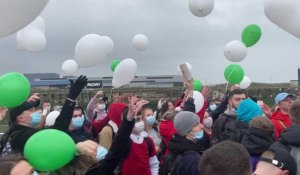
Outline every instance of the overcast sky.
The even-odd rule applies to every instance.
[[[215,0],[215,6],[213,12],[206,17],[196,17],[189,11],[188,0],[51,0],[41,14],[46,24],[46,35],[48,43],[44,50],[37,52],[20,51],[16,50],[15,35],[11,35],[0,39],[0,57],[1,61],[0,70],[1,74],[12,71],[16,71],[24,73],[49,72],[56,72],[66,76],[61,70],[61,66],[65,59],[73,59],[75,45],[82,36],[92,33],[110,36],[114,42],[115,46],[112,55],[99,65],[88,68],[80,69],[75,75],[83,74],[94,77],[101,76],[112,76],[110,65],[113,59],[134,58],[138,64],[138,70],[137,75],[177,75],[176,69],[177,65],[183,62],[190,62],[193,67],[193,76],[210,84],[225,82],[223,74],[225,68],[230,62],[226,60],[223,51],[225,44],[232,40],[239,40],[244,27],[253,23],[257,24],[261,27],[263,34],[259,43],[248,49],[248,56],[240,63],[249,77],[255,82],[288,82],[293,79],[297,79],[297,69],[300,65],[299,54],[300,40],[281,29],[267,19],[264,14],[262,0]],[[147,35],[150,40],[150,47],[143,52],[134,50],[131,43],[133,36],[140,33]]]

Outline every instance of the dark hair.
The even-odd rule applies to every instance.
[[[293,122],[293,123],[300,124],[300,100],[298,99],[294,101],[290,108],[290,116]]]
[[[168,105],[169,101],[165,101],[167,102],[164,102],[160,110],[161,116],[162,117],[169,109],[169,103]]]
[[[251,171],[250,155],[243,145],[230,141],[225,141],[218,144],[217,144],[205,151],[200,160],[198,165],[199,175],[221,175],[219,174],[226,175],[249,175]]]
[[[15,155],[10,155],[3,157],[0,158],[0,170],[1,170],[0,174],[3,175],[9,175],[11,171],[19,161],[24,160],[26,160],[19,154],[13,154]]]
[[[229,93],[229,98],[231,98],[235,95],[245,94],[246,96],[246,91],[241,89],[236,89],[230,92]]]

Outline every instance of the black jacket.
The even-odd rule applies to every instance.
[[[244,136],[241,143],[248,151],[251,156],[259,156],[271,146],[274,142],[274,132],[272,132],[257,128],[249,128],[247,132]]]
[[[82,128],[74,130],[69,131],[68,133],[72,138],[76,144],[80,142],[82,142],[88,140],[93,140],[93,135],[89,132],[87,132],[82,126]]]
[[[295,147],[300,147],[300,136],[299,138],[300,132],[300,125],[293,125],[293,126],[284,130],[281,134],[279,140],[282,144],[287,145],[289,145]]]
[[[198,173],[198,162],[203,151],[204,151],[203,147],[200,146],[196,143],[192,141],[187,139],[179,134],[175,134],[173,138],[170,140],[169,145],[168,147],[171,152],[170,154],[182,154],[182,158],[180,163],[179,174],[182,175],[197,175]]]
[[[14,151],[19,152],[23,152],[25,144],[30,137],[37,132],[41,130],[21,125],[15,124],[14,123],[8,131],[8,133],[14,133],[11,138],[11,145]],[[55,129],[68,133],[69,124],[70,124],[73,115],[73,111],[76,104],[68,100],[66,100],[60,114],[57,118],[54,124],[50,129]]]
[[[104,160],[102,160],[100,164],[96,167],[91,168],[86,174],[87,175],[112,175],[114,170],[119,164],[123,158],[127,155],[128,151],[130,148],[130,135],[134,126],[135,122],[134,120],[129,122],[125,116],[120,127],[114,139],[111,147],[109,151]]]
[[[224,112],[227,108],[228,104],[228,100],[229,98],[227,95],[224,100],[219,104],[215,110],[211,112],[211,114],[213,121],[216,121],[223,112],[224,114]]]

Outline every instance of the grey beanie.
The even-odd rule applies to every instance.
[[[174,125],[176,130],[180,135],[184,136],[194,128],[200,121],[199,117],[195,113],[186,111],[182,111],[177,114],[176,115],[174,119]]]

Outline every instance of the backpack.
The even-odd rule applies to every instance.
[[[180,175],[180,172],[182,160],[183,157],[189,154],[193,154],[197,153],[198,155],[198,152],[192,150],[190,151],[186,151],[182,153],[176,153],[172,152],[169,154],[165,156],[163,164],[161,167],[160,175]]]
[[[21,131],[16,130],[11,133],[7,132],[8,133],[4,134],[1,140],[0,151],[0,157],[3,157],[11,154],[15,154],[19,152],[15,150],[14,150],[11,145],[11,137],[17,133]]]

